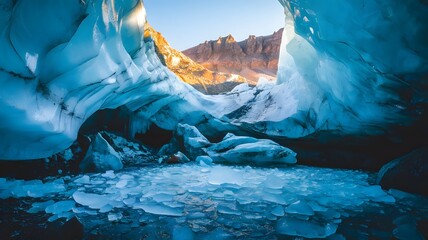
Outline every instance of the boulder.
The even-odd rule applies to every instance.
[[[377,181],[382,187],[388,189],[392,188],[400,190],[419,194],[428,195],[428,189],[427,185],[428,179],[428,147],[424,147],[413,151],[408,154],[404,156],[394,160],[388,163],[382,167],[378,174]]]
[[[258,139],[250,137],[239,136],[228,133],[222,141],[207,148],[206,147],[206,152],[211,159],[216,163],[245,164],[260,165],[283,164],[294,164],[297,162],[296,157],[296,153],[291,150],[276,143],[270,140],[264,139]]]
[[[176,153],[171,155],[162,160],[162,162],[165,162],[167,164],[177,164],[190,162],[189,158],[184,154],[182,152],[178,152]]]
[[[177,129],[176,135],[182,140],[184,147],[185,150],[190,159],[195,160],[197,157],[202,155],[206,155],[204,148],[205,148],[211,145],[211,144],[207,138],[201,134],[199,130],[194,126],[191,126],[187,124],[178,124]]]
[[[104,139],[100,133],[95,135],[95,136],[83,160],[80,164],[80,169],[84,172],[104,172],[110,170],[116,171],[122,169],[123,167],[122,161],[119,155],[108,142]]]

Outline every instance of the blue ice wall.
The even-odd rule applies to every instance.
[[[154,51],[153,42],[144,40],[144,28],[146,21],[145,9],[141,1],[135,0],[120,1],[108,0],[73,1],[65,0],[0,0],[0,134],[0,159],[26,159],[46,157],[68,147],[76,139],[79,128],[83,122],[99,109],[114,108],[128,104],[130,109],[135,110],[156,98],[167,95],[179,95],[173,91],[184,92],[185,85],[178,85],[171,91],[172,82],[176,82],[175,77],[161,64]],[[159,83],[153,88],[153,83]]]
[[[345,133],[381,134],[392,125],[410,125],[426,109],[423,105],[427,102],[428,60],[428,5],[426,1],[412,0],[401,1],[395,0],[346,0],[342,1],[330,0],[279,0],[285,9],[286,21],[277,82],[286,84],[292,88],[294,98],[298,101],[297,113],[282,123],[291,126],[289,136],[297,137],[307,135],[319,130],[333,130]],[[306,122],[303,127],[295,122]]]

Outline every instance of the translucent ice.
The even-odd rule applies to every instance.
[[[31,208],[27,211],[30,213],[35,213],[43,211],[45,211],[46,207],[53,205],[55,202],[52,200],[48,200],[50,201],[42,202],[37,202],[33,203]]]
[[[47,212],[45,213],[57,214],[61,214],[59,213],[71,211],[74,206],[75,206],[75,202],[73,201],[59,201],[61,202],[57,202],[51,205],[46,207],[45,211]]]
[[[274,215],[280,217],[284,216],[285,212],[284,214],[284,210],[282,206],[277,206],[270,212]]]
[[[107,196],[97,194],[81,192],[82,191],[77,191],[72,195],[75,202],[93,209],[99,209],[108,204],[112,202]]]
[[[157,215],[174,216],[182,216],[183,214],[184,213],[180,210],[175,208],[173,208],[160,204],[136,204],[135,203],[134,208],[139,209],[143,209],[145,212]]]
[[[245,181],[242,175],[238,173],[232,169],[225,167],[220,166],[216,166],[211,169],[208,181],[211,184],[217,185],[226,184],[226,183],[231,184],[242,185]]]
[[[235,136],[232,134],[228,134],[222,141],[207,148],[207,154],[212,158],[215,163],[225,163],[244,164],[248,163],[261,165],[266,164],[292,164],[296,163],[296,153],[289,149],[281,146],[270,140],[253,138],[251,137]]]
[[[299,200],[300,201],[295,202],[287,207],[286,206],[285,212],[311,216],[312,215],[314,215],[314,211],[313,210],[308,204],[303,201]]]
[[[164,226],[169,233],[173,233],[173,226],[190,227],[194,233],[194,237],[211,236],[217,232],[229,236],[240,237],[243,232],[255,237],[267,236],[271,238],[277,234],[309,238],[320,238],[333,235],[343,218],[351,217],[363,211],[378,212],[388,206],[390,210],[401,205],[393,205],[389,198],[395,199],[380,188],[370,184],[371,180],[369,175],[360,171],[353,171],[296,166],[281,168],[262,168],[214,165],[209,167],[204,167],[195,162],[179,165],[157,166],[124,170],[116,173],[90,174],[73,177],[63,181],[56,180],[44,182],[40,181],[6,180],[0,182],[0,196],[12,197],[25,203],[34,202],[28,209],[28,214],[48,212],[50,221],[54,221],[59,218],[69,218],[75,215],[89,226],[102,228],[107,221],[120,222],[140,225],[140,221],[148,226]],[[56,184],[62,186],[63,191],[44,194],[42,199],[23,194],[27,186],[38,188]],[[395,220],[396,236],[401,236],[411,233],[417,234],[414,223],[403,218]],[[415,201],[416,196],[392,191],[404,204],[411,200],[412,208],[425,209],[426,201]],[[396,211],[406,209],[410,207],[405,206]],[[12,194],[12,190],[20,194]]]
[[[278,233],[288,235],[295,236],[299,236],[307,238],[324,238],[329,236],[335,233],[337,228],[337,224],[320,224],[290,217],[283,217],[278,221],[276,229]]]

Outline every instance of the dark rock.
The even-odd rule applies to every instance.
[[[181,152],[178,152],[174,154],[169,156],[164,162],[168,164],[174,164],[185,163],[190,162],[189,158]]]
[[[119,155],[108,142],[104,139],[99,132],[94,138],[83,160],[80,164],[80,169],[85,172],[104,172],[108,170],[113,170],[117,171],[123,168],[123,164]]]
[[[85,135],[79,134],[77,140],[78,143],[82,150],[82,151],[86,153],[89,148],[89,147],[91,143],[91,138],[89,136]]]
[[[75,217],[65,222],[61,220],[60,220],[50,223],[47,227],[46,233],[45,233],[47,238],[45,239],[67,239],[71,240],[78,239],[82,239],[84,234],[84,227]]]
[[[421,233],[425,239],[428,239],[428,220],[421,220],[417,222],[418,229]]]
[[[428,195],[428,189],[427,185],[428,179],[428,147],[424,147],[413,151],[406,155],[390,162],[385,165],[381,169],[378,174],[377,183],[381,185],[384,188],[388,189],[392,188],[419,194]]]

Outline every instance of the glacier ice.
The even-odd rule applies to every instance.
[[[71,200],[66,200],[68,201],[60,201],[53,204],[45,208],[46,213],[49,213],[55,215],[65,212],[68,212],[72,210],[75,206],[75,202]]]
[[[173,130],[178,122],[182,121],[193,125],[209,116],[202,105],[214,105],[212,98],[201,102],[202,95],[188,85],[183,83],[167,69],[162,64],[156,54],[152,39],[144,37],[145,11],[142,1],[134,0],[120,2],[95,0],[70,2],[64,0],[40,4],[36,2],[6,0],[1,2],[2,6],[1,31],[0,44],[3,58],[0,62],[0,107],[2,141],[0,145],[0,159],[33,159],[46,157],[65,149],[76,139],[79,128],[92,114],[101,109],[114,109],[124,105],[133,113],[130,129],[134,134],[146,130],[148,122],[156,122],[161,128]]]
[[[337,224],[332,223],[328,223],[324,225],[313,222],[309,222],[305,220],[289,217],[288,216],[281,219],[278,223],[276,229],[279,233],[292,236],[299,236],[307,238],[325,238],[335,233],[337,229]]]
[[[416,0],[391,4],[392,0],[378,0],[368,3],[364,2],[344,1],[339,4],[331,0],[327,3],[312,3],[304,0],[294,1],[280,0],[285,9],[286,19],[277,83],[261,81],[256,87],[241,84],[227,94],[216,96],[204,96],[180,80],[163,65],[157,56],[153,41],[144,32],[146,12],[141,1],[135,0],[117,2],[96,0],[71,2],[63,0],[41,4],[36,2],[6,0],[1,2],[0,34],[0,49],[5,57],[0,60],[0,109],[2,139],[0,143],[0,159],[32,159],[46,157],[65,149],[76,139],[79,128],[91,115],[101,109],[115,109],[123,106],[131,112],[129,126],[130,136],[147,131],[152,123],[166,130],[175,130],[179,122],[199,127],[203,133],[232,132],[238,127],[270,135],[297,138],[322,130],[344,133],[379,134],[392,124],[408,126],[423,113],[426,100],[424,82],[428,69],[425,27],[428,20],[428,7]]]
[[[215,163],[223,163],[244,164],[248,163],[253,164],[265,165],[274,164],[293,164],[297,162],[296,157],[296,153],[289,149],[281,146],[273,141],[265,139],[258,139],[250,137],[238,136],[228,133],[222,141],[206,148],[206,152],[213,161]]]
[[[196,238],[215,233],[219,229],[232,236],[239,237],[244,232],[248,238],[265,237],[271,239],[275,234],[311,238],[322,238],[338,233],[347,236],[351,233],[343,229],[356,227],[360,224],[349,226],[346,221],[362,213],[375,214],[373,219],[365,215],[356,222],[362,221],[360,231],[368,231],[363,227],[374,219],[383,218],[393,221],[388,237],[401,236],[411,233],[416,237],[419,233],[412,221],[407,219],[426,218],[426,199],[416,195],[402,193],[397,190],[386,192],[379,187],[370,184],[373,180],[369,174],[359,171],[326,169],[298,166],[283,168],[262,168],[214,165],[207,167],[194,163],[179,165],[167,165],[125,170],[118,172],[95,173],[66,178],[62,183],[63,188],[58,188],[59,180],[29,181],[8,179],[0,180],[0,196],[22,200],[24,205],[19,205],[30,214],[46,214],[52,222],[61,217],[69,219],[75,216],[86,226],[101,228],[109,221],[128,225],[144,223],[146,230],[154,226],[173,226],[181,228],[189,228]],[[22,194],[29,188],[45,188],[44,193],[36,196]],[[421,216],[412,216],[415,209],[421,210]],[[164,231],[173,234],[174,228],[168,228]],[[118,232],[133,230],[118,228]],[[157,236],[155,230],[147,236]],[[398,205],[389,199],[400,201]]]
[[[281,124],[290,126],[288,135],[295,137],[303,136],[318,130],[336,130],[346,133],[380,134],[390,125],[409,125],[424,109],[423,105],[426,101],[426,88],[424,84],[428,70],[428,53],[426,27],[428,20],[428,6],[420,1],[414,0],[397,2],[389,0],[361,1],[343,1],[339,3],[333,0],[320,2],[279,0],[285,8],[286,21],[281,50],[278,77],[278,82],[289,86],[292,95],[297,104],[297,112]]]

